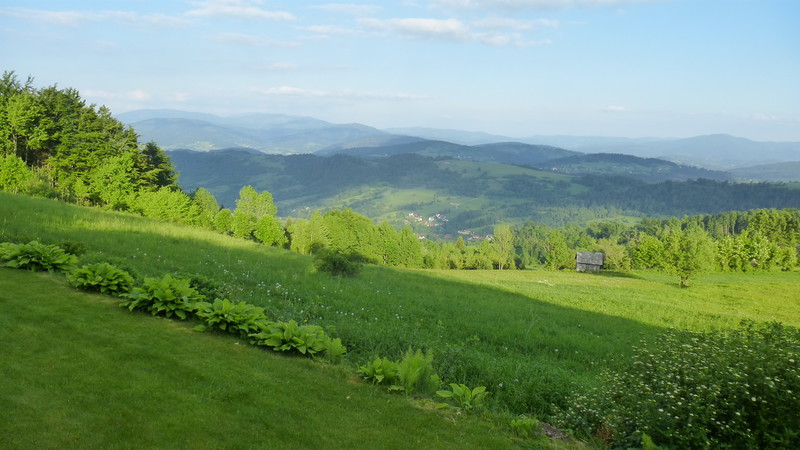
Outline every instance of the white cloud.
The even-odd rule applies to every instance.
[[[245,18],[251,18],[275,20],[295,20],[295,16],[291,13],[280,11],[272,11],[266,10],[258,6],[262,2],[258,0],[209,0],[200,2],[192,2],[197,7],[185,13],[190,17],[214,17],[225,16]]]
[[[219,33],[212,36],[212,39],[221,42],[241,45],[245,45],[259,47],[297,47],[301,45],[296,42],[267,39],[257,36],[241,33],[231,33]]]
[[[534,41],[527,40],[522,33],[490,33],[474,32],[465,24],[461,21],[456,19],[445,19],[406,18],[404,19],[363,19],[358,22],[364,27],[383,33],[395,33],[405,37],[423,39],[437,39],[461,42],[479,42],[487,45],[498,46],[506,46],[529,47],[544,45],[552,43],[549,39]],[[521,23],[514,22],[518,27]]]
[[[610,105],[606,107],[605,106],[604,111],[609,112],[617,113],[622,112],[627,112],[628,110],[629,109],[624,106],[616,105]]]
[[[532,41],[528,40],[522,35],[518,33],[507,34],[493,33],[487,33],[483,34],[475,34],[473,38],[485,44],[495,46],[537,47],[536,46],[548,45],[553,42],[549,39],[545,39],[537,41]]]
[[[362,19],[358,22],[366,27],[385,32],[394,32],[408,37],[425,38],[434,38],[463,41],[471,39],[472,36],[468,27],[462,21],[455,19],[406,18],[397,18],[393,19]]]
[[[524,21],[508,18],[493,17],[489,18],[483,19],[474,22],[475,25],[481,28],[494,29],[506,29],[525,30],[529,30],[533,28],[533,23],[529,21]]]
[[[531,30],[537,28],[558,28],[561,23],[557,20],[547,19],[525,20],[520,20],[511,18],[497,17],[490,17],[473,22],[475,26],[487,29],[511,29],[520,31]]]
[[[350,14],[356,16],[367,16],[374,15],[382,9],[379,5],[344,3],[330,3],[332,4],[327,4],[312,6],[310,8],[323,10],[336,13]]]

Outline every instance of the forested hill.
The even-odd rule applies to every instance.
[[[579,175],[595,174],[600,175],[621,175],[649,182],[659,182],[669,180],[710,179],[722,181],[731,181],[735,178],[731,173],[678,164],[657,158],[642,158],[630,155],[601,153],[593,154],[580,154],[552,160],[546,163],[551,170],[566,174]]]
[[[410,153],[437,158],[460,159],[478,162],[487,162],[538,167],[552,160],[580,154],[576,152],[546,145],[535,145],[516,142],[504,142],[478,145],[472,146],[437,140],[425,140],[408,138],[403,142],[394,144],[390,141],[381,145],[367,145],[359,146],[348,143],[327,148],[315,154],[326,156],[338,154],[365,157],[377,157]]]
[[[591,175],[573,176],[517,166],[449,159],[437,159],[415,154],[402,154],[372,158],[338,155],[327,157],[312,155],[267,155],[243,151],[227,150],[208,152],[176,151],[168,152],[180,175],[179,183],[186,191],[205,186],[223,205],[232,206],[241,187],[247,184],[272,193],[282,216],[300,217],[317,209],[349,208],[376,220],[387,220],[396,225],[404,224],[410,212],[425,218],[438,214],[447,217],[447,221],[437,224],[437,230],[446,233],[466,229],[489,229],[500,221],[521,222],[532,220],[558,226],[573,222],[584,222],[595,218],[625,216],[679,216],[761,208],[800,208],[800,184],[739,184],[712,180],[670,181],[651,183],[624,177]]]

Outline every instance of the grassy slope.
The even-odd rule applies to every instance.
[[[190,324],[160,319],[120,309],[113,298],[82,293],[68,287],[62,277],[0,268],[0,342],[4,342],[0,378],[0,447],[7,448],[400,448],[501,448],[513,446],[510,440],[496,435],[471,419],[447,420],[442,413],[415,408],[401,396],[391,395],[352,380],[346,373],[301,359],[285,357],[247,346],[228,336],[191,332]]]
[[[561,403],[577,387],[594,384],[601,369],[618,365],[642,337],[652,336],[671,326],[698,329],[734,327],[740,319],[777,320],[796,326],[800,325],[800,273],[714,274],[699,278],[691,289],[678,289],[675,277],[645,273],[596,275],[539,271],[499,272],[495,271],[445,272],[397,270],[368,266],[358,278],[340,279],[312,272],[310,258],[198,230],[154,222],[126,214],[104,213],[50,201],[0,194],[0,235],[26,241],[36,237],[52,243],[67,240],[85,242],[91,250],[83,259],[110,257],[148,277],[179,269],[220,279],[229,297],[264,306],[279,320],[297,319],[319,324],[348,345],[352,364],[360,364],[377,355],[398,358],[408,346],[433,348],[441,373],[447,380],[487,386],[492,392],[491,400],[510,407],[516,413],[534,413],[546,418],[551,404]]]

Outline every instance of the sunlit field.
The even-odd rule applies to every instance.
[[[355,278],[338,278],[314,271],[311,258],[206,231],[153,221],[128,214],[98,211],[46,200],[0,194],[0,238],[19,241],[38,239],[50,243],[67,242],[84,246],[83,261],[108,260],[143,277],[172,272],[204,275],[219,281],[229,298],[263,306],[276,320],[294,320],[321,325],[332,336],[341,338],[349,350],[347,363],[354,369],[379,355],[397,359],[408,347],[432,350],[435,364],[443,380],[488,387],[490,407],[547,419],[572,392],[595,385],[602,370],[625,364],[633,346],[671,327],[696,330],[735,328],[743,318],[800,326],[800,273],[710,274],[698,277],[688,289],[679,289],[676,276],[642,272],[589,274],[543,271],[445,271],[405,270],[368,266]]]

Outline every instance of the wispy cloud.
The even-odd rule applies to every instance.
[[[150,93],[144,90],[136,90],[121,92],[113,92],[101,90],[85,90],[80,93],[91,99],[106,100],[122,100],[145,101],[153,97]]]
[[[287,86],[281,86],[265,89],[255,89],[254,91],[260,94],[270,96],[286,96],[314,98],[350,99],[365,100],[416,100],[425,99],[428,97],[420,95],[407,93],[382,93],[364,92],[348,90],[331,91],[323,90],[316,90]]]
[[[334,26],[309,26],[304,28],[306,30],[318,35],[323,36],[347,35],[351,35],[359,33],[355,30]]]
[[[208,0],[200,2],[193,2],[196,8],[186,12],[186,16],[193,17],[218,17],[223,16],[256,19],[283,20],[295,20],[296,18],[293,14],[282,11],[272,11],[264,9],[258,6],[263,2],[256,0]]]
[[[404,36],[418,38],[430,38],[463,41],[471,39],[472,34],[467,26],[461,21],[457,19],[406,18],[380,19],[368,18],[370,19],[362,19],[358,22],[364,26],[371,29],[382,32],[393,32]]]
[[[283,41],[270,39],[243,33],[227,32],[229,33],[218,33],[211,36],[212,39],[221,42],[239,45],[244,45],[258,47],[282,47],[286,48],[299,47],[300,43],[289,41]]]
[[[609,105],[604,108],[604,111],[609,112],[615,113],[626,112],[628,111],[628,108],[624,106],[618,105]]]
[[[370,16],[376,14],[382,9],[381,6],[369,4],[338,3],[337,3],[333,3],[329,4],[325,4],[312,6],[310,8],[323,10],[329,12],[347,14],[357,16]]]
[[[659,0],[432,0],[431,3],[433,7],[448,9],[503,9],[507,10],[534,9],[560,9],[574,7],[585,7],[618,6],[628,4],[657,1]]]
[[[758,112],[749,115],[749,119],[759,122],[787,123],[800,124],[800,116],[791,117],[771,114],[767,114],[762,112]]]
[[[362,19],[358,22],[363,26],[376,32],[384,34],[397,34],[408,38],[425,39],[434,39],[461,42],[478,42],[489,45],[498,46],[508,46],[529,47],[550,44],[551,40],[546,39],[537,41],[528,40],[522,33],[475,32],[463,22],[457,19],[402,18],[404,19]],[[514,22],[517,27],[522,24]],[[506,23],[507,27],[511,23]]]
[[[301,67],[296,63],[284,62],[274,62],[263,66],[264,70],[273,71],[286,71],[297,70]]]
[[[558,28],[560,25],[560,21],[548,19],[524,20],[520,20],[511,18],[499,17],[490,17],[473,22],[474,25],[480,28],[489,29],[510,29],[522,31],[535,29],[536,28]]]
[[[116,21],[137,25],[172,27],[187,24],[186,20],[182,18],[163,14],[145,14],[123,11],[52,11],[15,7],[0,8],[0,15],[3,15],[25,20],[35,21],[64,26],[79,26],[87,22]]]

